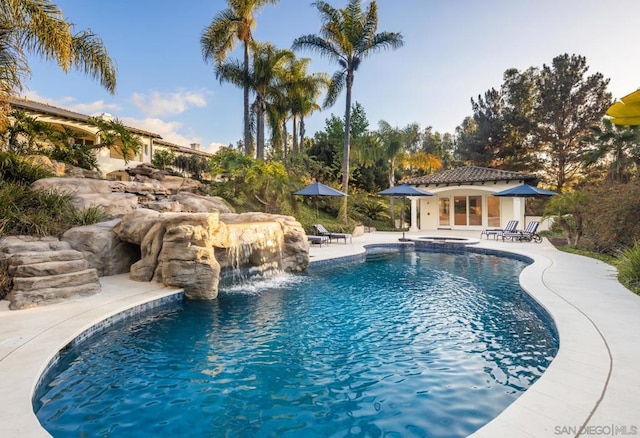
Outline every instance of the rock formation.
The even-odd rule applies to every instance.
[[[309,262],[308,243],[304,229],[294,217],[261,213],[235,214],[221,198],[193,193],[200,183],[182,178],[165,175],[148,166],[140,166],[135,170],[127,171],[134,181],[111,181],[86,178],[45,178],[32,183],[31,190],[54,190],[70,194],[75,207],[81,209],[91,206],[101,206],[112,220],[93,225],[73,228],[65,232],[61,241],[55,238],[39,239],[20,237],[3,238],[0,242],[0,260],[4,265],[12,282],[9,297],[13,310],[58,301],[66,297],[87,295],[99,291],[98,275],[103,276],[129,272],[131,280],[160,282],[167,286],[183,288],[188,299],[211,299],[217,296],[220,277],[229,273],[260,274],[273,270],[299,272],[307,268]]]
[[[91,295],[100,291],[100,285],[96,269],[88,268],[88,263],[81,252],[73,250],[67,242],[62,242],[53,237],[43,238],[38,238],[23,236],[11,236],[0,239],[0,258],[6,267],[7,274],[11,279],[7,297],[10,302],[9,309],[20,309],[58,302],[67,298]]]
[[[220,214],[216,212],[200,213],[160,213],[146,209],[140,209],[123,217],[121,222],[113,228],[120,240],[140,246],[141,259],[131,266],[130,278],[139,281],[158,281],[166,285],[184,288],[187,299],[211,299],[216,297],[221,270],[236,271],[248,270],[254,273],[275,269],[297,272],[304,270],[309,265],[308,244],[304,230],[299,223],[292,217],[259,213],[245,214]]]

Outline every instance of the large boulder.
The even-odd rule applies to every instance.
[[[231,213],[232,209],[228,205],[221,197],[201,195],[188,192],[180,192],[154,202],[149,202],[145,204],[147,208],[162,212],[210,212]]]
[[[46,178],[35,181],[31,186],[31,190],[55,190],[61,193],[67,193],[72,195],[83,194],[111,194],[112,192],[110,181],[85,178],[67,178],[55,177],[53,178]]]
[[[100,276],[108,276],[129,272],[132,264],[139,260],[140,256],[139,246],[120,240],[112,228],[121,222],[118,219],[91,225],[77,227],[70,229],[63,234],[62,240],[68,242],[72,248],[82,253],[87,261],[90,268],[95,268]]]
[[[93,206],[97,206],[101,207],[109,219],[119,217],[137,208],[138,204],[138,199],[136,195],[125,193],[114,193],[112,189],[110,181],[85,178],[56,178],[37,179],[31,186],[31,190],[53,190],[72,195],[72,202],[75,208],[82,210]]]

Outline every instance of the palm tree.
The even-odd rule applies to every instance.
[[[299,153],[299,145],[302,145],[304,137],[304,117],[321,108],[317,103],[317,100],[324,89],[329,86],[329,78],[327,74],[323,73],[319,73],[307,74],[307,70],[312,60],[308,58],[294,59],[287,67],[285,74],[284,86],[286,87],[286,92],[289,103],[293,124],[293,154]],[[298,134],[298,125],[301,131]]]
[[[61,10],[49,0],[3,0],[0,4],[0,123],[6,124],[9,108],[7,97],[22,89],[24,79],[30,72],[27,58],[27,54],[34,54],[48,61],[55,61],[65,73],[73,69],[81,71],[98,80],[107,91],[114,94],[116,87],[116,68],[101,40],[88,29],[73,34],[73,24],[65,20]]]
[[[288,152],[288,137],[286,124],[290,117],[293,121],[293,154],[297,154],[304,138],[304,117],[309,115],[314,111],[322,108],[316,103],[322,91],[328,87],[329,81],[328,75],[324,73],[307,74],[307,69],[312,59],[306,58],[299,59],[293,58],[283,68],[279,69],[279,78],[277,82],[277,88],[272,88],[270,95],[268,108],[269,116],[269,122],[272,134],[272,144],[283,144],[282,152],[286,159]],[[298,125],[301,129],[298,135]]]
[[[256,154],[258,159],[264,159],[265,138],[264,134],[265,128],[264,122],[269,98],[280,86],[279,81],[282,76],[282,70],[286,62],[294,58],[292,51],[279,49],[271,44],[252,41],[249,45],[253,54],[253,59],[250,67],[247,71],[237,60],[227,61],[218,67],[217,74],[221,82],[226,81],[237,85],[246,83],[257,95],[251,107],[256,115],[256,139],[257,147]]]
[[[253,39],[252,32],[256,25],[254,14],[261,8],[269,4],[276,4],[278,0],[227,0],[229,7],[219,12],[204,30],[201,36],[200,41],[203,57],[206,62],[214,60],[218,69],[225,60],[228,54],[234,49],[237,42],[243,42],[243,67],[244,77],[248,77],[249,65],[249,44]],[[251,134],[250,136],[249,95],[250,85],[244,81],[238,85],[243,87],[243,138],[245,154],[250,155]]]
[[[584,139],[592,145],[583,152],[586,166],[592,165],[603,159],[607,159],[609,166],[607,177],[611,180],[624,183],[629,181],[632,175],[640,166],[640,126],[628,126],[616,125],[609,119],[603,119],[601,126],[592,126],[590,135]]]
[[[333,105],[341,91],[346,88],[345,123],[342,186],[342,191],[347,194],[349,179],[350,123],[351,97],[354,74],[363,59],[378,50],[389,48],[400,48],[403,44],[402,34],[386,32],[376,33],[378,21],[376,0],[372,0],[366,11],[362,11],[361,0],[349,0],[346,8],[337,10],[324,1],[318,1],[314,3],[321,15],[322,25],[319,35],[305,35],[294,40],[293,49],[305,48],[316,52],[339,64],[340,70],[334,73],[324,103],[325,107]],[[347,224],[347,197],[343,197],[343,222]]]

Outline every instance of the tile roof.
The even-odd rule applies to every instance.
[[[488,182],[507,181],[517,181],[537,183],[538,179],[536,174],[516,172],[481,167],[467,166],[418,177],[404,179],[400,182],[412,185],[423,185],[427,186],[432,185],[438,186],[443,185],[468,184]]]
[[[204,151],[198,149],[194,149],[187,147],[182,146],[159,139],[153,141],[154,145],[164,147],[180,152],[196,155],[207,157],[210,157],[214,154]]]

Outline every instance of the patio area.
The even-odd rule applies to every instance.
[[[477,247],[526,255],[536,261],[523,271],[520,277],[521,286],[546,308],[555,321],[560,337],[560,348],[558,354],[542,377],[500,415],[475,433],[475,437],[514,437],[576,436],[582,430],[583,435],[609,436],[640,433],[640,394],[636,388],[640,387],[640,376],[637,372],[640,355],[635,337],[640,331],[640,298],[617,283],[614,268],[599,261],[558,251],[545,240],[542,244],[488,240],[477,240],[480,233],[473,231],[406,232],[407,239],[431,236],[458,236],[473,239]],[[132,282],[126,274],[101,278],[103,292],[95,296],[43,307],[19,311],[8,311],[8,301],[0,301],[0,372],[3,377],[3,390],[0,394],[0,436],[40,437],[49,435],[40,426],[31,407],[32,393],[46,365],[59,349],[94,324],[123,310],[152,301],[175,295],[178,291],[161,287],[157,284]],[[312,265],[316,262],[361,254],[367,245],[382,243],[397,243],[401,233],[376,232],[353,238],[353,243],[332,243],[326,246],[312,245],[310,251]]]

